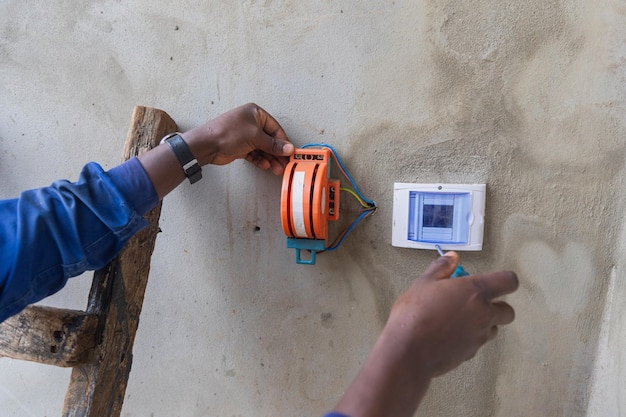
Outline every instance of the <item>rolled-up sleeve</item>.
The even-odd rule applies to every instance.
[[[133,158],[106,173],[97,163],[89,163],[83,168],[78,182],[58,181],[47,187],[23,192],[17,199],[0,201],[0,321],[17,313],[26,306],[56,292],[63,287],[69,278],[90,270],[101,268],[115,256],[132,236],[148,224],[143,215],[158,203],[158,197],[145,171],[137,159]]]

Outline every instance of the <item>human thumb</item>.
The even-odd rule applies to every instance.
[[[421,279],[432,280],[448,279],[453,273],[458,263],[459,259],[457,252],[449,251],[431,263],[420,277]]]
[[[294,152],[295,148],[293,144],[287,140],[283,140],[275,137],[270,136],[263,132],[258,139],[255,144],[258,149],[272,155],[279,156],[289,156]]]

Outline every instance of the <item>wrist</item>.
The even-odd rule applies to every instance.
[[[385,351],[385,357],[388,357],[390,361],[398,365],[398,371],[406,374],[405,377],[415,383],[426,380],[430,381],[435,375],[432,363],[432,359],[428,353],[428,341],[419,336],[419,331],[415,325],[411,325],[406,321],[393,320],[389,319],[384,328],[379,339],[380,349]]]
[[[182,133],[181,135],[189,147],[191,151],[199,163],[202,166],[212,163],[218,152],[218,138],[211,128],[206,126],[201,126]]]
[[[186,176],[189,180],[191,184],[193,184],[202,178],[202,169],[200,164],[188,145],[178,131],[167,135],[161,140],[161,144],[167,144],[169,146],[179,162]]]
[[[404,369],[416,378],[428,378],[428,381],[436,376],[437,361],[432,352],[431,346],[433,342],[432,338],[424,328],[425,324],[420,322],[420,318],[412,314],[405,314],[397,315],[392,312],[381,334],[381,340],[384,336],[385,343],[389,348],[393,350],[397,361],[403,364]]]
[[[334,410],[349,415],[365,417],[387,415],[407,417],[412,416],[427,390],[432,378],[431,374],[423,370],[425,361],[429,359],[422,357],[417,358],[412,345],[408,343],[403,331],[394,326],[386,325],[359,373]]]

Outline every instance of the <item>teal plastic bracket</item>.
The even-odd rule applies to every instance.
[[[326,249],[326,243],[324,240],[310,239],[296,238],[292,238],[288,237],[286,244],[287,248],[295,249],[296,253],[296,264],[302,264],[311,265],[315,264],[316,254],[317,251],[322,251]],[[301,250],[308,250],[312,253],[310,259],[306,260],[301,258]]]

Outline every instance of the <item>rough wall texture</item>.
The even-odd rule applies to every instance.
[[[185,129],[246,101],[257,101],[276,116],[296,144],[325,140],[337,147],[365,193],[379,202],[381,208],[337,253],[321,255],[315,267],[294,267],[293,254],[284,248],[278,213],[279,179],[241,163],[207,169],[204,180],[193,187],[183,186],[167,198],[135,350],[135,358],[123,416],[222,416],[319,415],[332,406],[355,373],[381,327],[392,301],[436,255],[432,253],[390,247],[392,182],[488,183],[485,250],[461,256],[468,271],[515,269],[521,278],[521,288],[509,300],[517,307],[517,320],[471,361],[435,381],[418,416],[618,416],[624,408],[623,353],[626,337],[623,317],[626,240],[624,226],[626,4],[618,0],[500,1],[254,1],[102,1],[49,4],[4,0],[0,8],[0,198],[14,197],[22,188],[42,186],[59,177],[75,179],[84,162],[95,159],[110,168],[118,161],[133,104],[149,105],[166,110]],[[6,416],[58,415],[68,375],[64,370],[0,360],[0,408]],[[82,307],[88,290],[88,278],[76,278],[68,288],[45,303]]]

